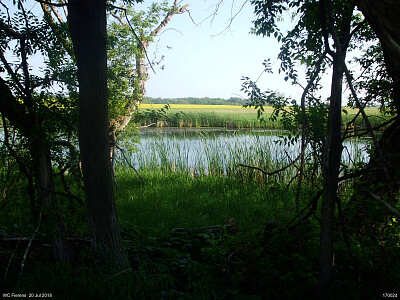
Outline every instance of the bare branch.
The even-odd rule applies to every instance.
[[[133,27],[130,22],[127,14],[127,10],[125,8],[119,7],[112,5],[111,6],[112,8],[117,9],[124,11],[125,17],[127,21],[128,25],[136,38],[143,48],[145,55],[148,61],[151,68],[155,74],[157,74],[156,73],[150,60],[148,57],[146,49],[147,49],[143,43],[143,42],[136,33]]]
[[[16,253],[18,247],[21,241],[21,239],[19,239],[17,244],[12,254],[8,263],[4,278],[4,282],[7,279],[8,271],[12,260]]]
[[[136,168],[133,167],[126,156],[125,152],[122,148],[117,145],[116,144],[116,148],[120,150],[123,155],[124,158],[126,162],[129,166],[130,167],[132,168],[141,179],[144,184],[145,180],[143,178],[136,169]]]
[[[21,262],[21,266],[20,271],[18,275],[18,283],[20,282],[23,272],[25,264],[27,257],[27,255],[29,251],[30,246],[31,246],[36,234],[38,231],[41,224],[42,214],[42,212],[40,212],[38,224],[35,231],[32,236],[25,251],[23,258]]]
[[[12,69],[11,67],[4,56],[4,54],[1,50],[0,53],[0,59],[8,73],[16,84],[16,88],[21,94],[25,93],[25,89],[24,88],[20,82],[17,75],[16,74]]]
[[[301,149],[301,153],[300,156],[301,160],[300,165],[300,170],[298,184],[296,192],[296,199],[295,197],[296,208],[298,209],[300,199],[301,187],[303,180],[304,171],[305,157],[305,152],[308,142],[309,142],[308,137],[308,124],[306,112],[305,101],[307,95],[309,91],[313,85],[315,80],[320,72],[322,63],[327,55],[327,50],[325,50],[317,61],[315,69],[307,85],[302,94],[301,99],[302,123]]]
[[[56,7],[65,7],[70,3],[55,3],[47,1],[39,0],[35,0],[35,1],[40,3],[43,4],[50,5]]]
[[[52,11],[57,18],[60,23],[60,24],[64,23],[64,21],[60,14],[58,12],[53,5],[50,5],[50,7]],[[45,5],[44,3],[43,5]]]
[[[56,15],[60,23],[63,23],[62,17],[56,11],[52,5],[49,9],[49,5],[47,4],[41,3],[41,6],[44,13],[44,16],[46,20],[56,36],[60,39],[59,40],[65,49],[72,59],[74,59],[74,52],[71,44],[60,30],[57,25],[52,16],[51,13],[50,9],[51,7],[51,9]]]
[[[181,14],[185,12],[187,7],[190,5],[188,4],[187,4],[179,8],[178,9],[177,4],[175,0],[173,8],[170,10],[162,22],[150,33],[150,37],[155,37],[168,23],[175,14]]]
[[[197,26],[199,26],[194,20],[189,10],[187,8],[186,11],[188,14],[190,18],[194,25],[195,24]]]
[[[385,207],[390,212],[397,217],[400,218],[400,212],[395,209],[390,205],[386,202],[371,192],[360,186],[359,185],[358,189],[367,195],[374,200],[375,200],[381,205]]]
[[[1,5],[6,9],[8,18],[8,22],[10,25],[11,21],[10,14],[9,13],[9,9],[4,3],[0,1],[0,5]]]
[[[245,167],[258,170],[262,172],[264,174],[268,176],[271,176],[281,172],[285,170],[296,163],[299,160],[301,156],[300,154],[296,159],[292,161],[287,165],[279,169],[272,172],[268,172],[264,170],[261,168],[253,166],[242,164],[238,164],[239,167]]]
[[[356,92],[352,83],[352,77],[349,71],[345,62],[346,61],[342,61],[343,64],[347,81],[348,84],[350,88],[352,95],[355,100],[357,106],[363,118],[366,123],[368,132],[369,132],[371,137],[373,140],[376,152],[377,152],[378,156],[382,163],[383,168],[385,172],[385,176],[386,175],[388,179],[389,177],[387,168],[391,166],[390,165],[388,161],[384,158],[384,156],[377,139],[373,131],[373,129],[368,117],[366,114],[364,109],[359,100]]]
[[[110,11],[111,16],[112,16],[119,21],[122,26],[128,26],[128,24],[123,21],[123,19],[112,11]]]
[[[212,37],[223,34],[225,32],[230,28],[234,20],[239,14],[241,12],[248,1],[249,0],[245,0],[247,1],[244,1],[239,9],[236,13],[235,15],[231,16],[228,22],[228,24],[225,29],[220,32],[220,33],[213,35],[212,36]],[[234,2],[233,0],[232,4],[233,6],[233,2]],[[214,20],[214,17],[213,18]]]

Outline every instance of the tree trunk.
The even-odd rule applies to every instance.
[[[111,151],[111,157],[115,156],[115,146],[117,142],[117,131],[123,131],[131,119],[136,107],[142,100],[145,94],[146,90],[145,86],[149,78],[148,70],[149,68],[146,64],[146,52],[150,43],[145,37],[141,36],[141,40],[137,42],[138,53],[135,58],[136,60],[136,77],[138,78],[137,89],[133,97],[133,101],[127,104],[125,108],[125,114],[122,116],[110,121],[110,127],[111,131],[110,135]],[[150,33],[149,37],[153,38],[159,34],[164,29],[175,14],[183,14],[186,10],[189,4],[178,7],[178,1],[175,0],[172,9],[167,14],[160,24]],[[120,19],[119,20],[123,26],[130,27]]]
[[[146,58],[145,53],[149,44],[149,43],[143,40],[143,43],[138,42],[138,53],[135,58],[136,60],[136,77],[138,78],[137,89],[134,91],[133,100],[126,105],[124,115],[110,121],[110,135],[109,133],[110,141],[110,159],[112,163],[113,172],[114,170],[114,164],[115,160],[117,143],[118,139],[118,133],[124,130],[130,121],[137,107],[141,102],[143,98],[146,91],[145,87],[148,80],[149,79],[148,68],[146,65]]]
[[[107,92],[106,24],[106,0],[71,0],[68,6],[68,22],[78,68],[78,77],[80,93],[79,98],[79,141],[85,189],[87,215],[92,246],[95,251],[103,261],[118,269],[124,269],[128,265],[123,246],[119,228],[114,197],[110,159]]]
[[[44,138],[39,128],[38,122],[34,116],[28,114],[22,104],[18,102],[7,85],[5,81],[0,78],[0,93],[3,97],[0,97],[0,111],[29,141],[31,146],[30,151],[35,179],[35,185],[38,197],[38,201],[46,211],[43,212],[44,226],[47,226],[53,230],[52,235],[53,235],[52,242],[54,258],[58,261],[70,262],[73,255],[68,243],[63,236],[64,232],[63,220],[58,207],[54,193],[54,186],[51,161],[49,146],[44,142]],[[30,167],[26,167],[21,164],[19,169],[27,176],[28,184],[28,190],[33,218],[37,221],[38,208],[34,200],[34,190]]]
[[[385,158],[390,164],[389,177],[390,191],[385,187],[383,192],[389,192],[397,193],[400,183],[400,176],[398,170],[400,167],[400,158],[398,154],[400,151],[400,139],[398,138],[400,134],[400,118],[399,114],[400,110],[400,20],[398,12],[400,11],[400,1],[390,0],[358,0],[357,5],[377,35],[382,46],[384,56],[385,64],[388,74],[393,80],[392,98],[396,113],[396,121],[384,131],[379,143],[382,152]],[[386,177],[382,168],[374,168],[374,172],[370,176],[365,178],[366,184],[381,182],[385,181]],[[371,160],[371,164],[375,164],[376,160]]]
[[[337,188],[342,149],[341,125],[342,121],[341,116],[342,88],[343,75],[344,71],[342,59],[336,57],[333,64],[333,68],[330,105],[328,119],[326,140],[324,145],[323,162],[324,194],[323,192],[321,213],[322,213],[320,240],[320,262],[319,289],[320,297],[324,293],[332,281],[333,267],[334,220],[335,204],[337,196]]]
[[[334,24],[334,15],[331,2],[326,0],[321,0],[321,21],[329,32],[334,41],[336,52],[332,55],[333,61],[333,69],[331,87],[330,104],[327,123],[327,128],[326,139],[324,144],[322,169],[324,184],[324,188],[321,211],[322,217],[320,228],[320,271],[318,280],[317,299],[323,299],[333,279],[333,273],[334,255],[333,251],[334,239],[335,209],[335,205],[337,197],[338,180],[343,147],[342,142],[342,119],[341,114],[342,106],[342,89],[345,66],[345,60],[347,49],[347,41],[350,34],[351,19],[353,12],[353,7],[349,5],[343,13],[341,26],[335,29]],[[324,32],[325,42],[329,41],[327,31]],[[324,46],[328,48],[329,44]]]
[[[73,258],[72,250],[64,235],[65,230],[64,225],[64,221],[54,193],[54,184],[49,146],[40,140],[36,140],[32,144],[31,154],[34,160],[35,180],[35,184],[38,196],[39,203],[47,210],[43,212],[43,222],[46,227],[46,231],[52,231],[52,242],[53,254],[56,260],[60,262],[71,262]]]

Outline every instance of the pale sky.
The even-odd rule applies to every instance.
[[[263,74],[257,83],[262,90],[269,89],[279,91],[285,95],[299,100],[302,90],[283,80],[284,76],[278,72],[280,62],[277,58],[279,50],[279,45],[274,38],[264,38],[249,34],[254,19],[253,8],[248,1],[241,11],[233,20],[228,30],[226,30],[231,16],[231,10],[235,15],[246,0],[223,0],[221,5],[212,23],[210,17],[215,10],[215,4],[222,0],[181,0],[180,5],[188,3],[191,16],[197,25],[193,23],[188,13],[174,16],[165,29],[154,41],[148,51],[148,56],[153,59],[156,49],[158,58],[164,55],[165,57],[162,63],[164,70],[155,67],[156,75],[149,69],[150,79],[146,86],[146,96],[168,98],[201,97],[227,98],[231,97],[244,96],[240,91],[243,75],[255,80],[262,74],[264,68],[262,64],[265,59],[271,58],[274,74]],[[26,8],[37,13],[41,13],[40,4],[32,0],[27,0]],[[143,9],[160,0],[145,0],[144,4],[136,5],[136,9]],[[40,67],[39,59],[34,58],[30,62],[31,67]],[[291,27],[289,14],[283,24],[289,29]],[[0,0],[10,7],[12,0]]]
[[[183,4],[189,3],[189,10],[197,26],[192,21],[187,13],[174,16],[163,33],[156,39],[148,52],[149,56],[153,57],[154,50],[158,48],[158,56],[165,55],[163,63],[165,70],[157,69],[155,75],[150,69],[150,78],[146,87],[147,91],[146,96],[167,98],[184,97],[210,97],[229,98],[244,94],[240,92],[242,81],[242,76],[246,76],[255,81],[263,71],[263,60],[270,58],[273,65],[274,74],[263,74],[259,81],[259,86],[263,89],[277,90],[288,96],[300,98],[302,90],[298,87],[294,87],[289,83],[284,81],[282,75],[277,72],[280,63],[276,58],[280,48],[274,38],[264,38],[249,34],[254,19],[253,8],[250,3],[246,3],[243,9],[233,21],[229,29],[225,31],[231,17],[231,4],[234,3],[233,14],[237,12],[245,0],[238,1],[224,0],[212,24],[210,24],[211,19],[204,20],[214,12],[217,0],[190,0],[179,2]],[[286,17],[290,22],[290,16]]]

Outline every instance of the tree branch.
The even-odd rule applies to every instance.
[[[253,166],[242,164],[238,164],[239,167],[244,167],[258,170],[262,172],[264,174],[268,176],[271,176],[276,174],[285,170],[296,163],[301,157],[301,153],[298,157],[287,165],[279,169],[272,172],[268,172],[264,170],[261,168]]]
[[[155,37],[168,23],[175,14],[181,14],[185,12],[187,7],[190,5],[188,4],[187,4],[179,8],[177,6],[177,1],[175,1],[174,4],[173,8],[170,10],[162,22],[150,33],[150,37]]]
[[[395,209],[390,205],[386,202],[374,194],[364,188],[360,186],[358,186],[358,188],[360,191],[364,193],[372,199],[377,201],[380,205],[384,207],[390,212],[398,218],[400,218],[400,212]]]
[[[116,144],[116,148],[120,150],[123,155],[124,158],[126,162],[129,166],[131,168],[132,168],[141,179],[144,184],[145,180],[143,178],[136,169],[136,168],[133,167],[127,158],[123,149],[117,145]]]
[[[40,212],[38,224],[35,231],[32,236],[25,251],[23,258],[21,262],[20,273],[19,271],[18,278],[18,283],[20,282],[23,272],[25,264],[27,257],[27,255],[29,251],[30,246],[31,246],[36,234],[37,234],[38,231],[41,224],[42,214],[42,212]]]
[[[43,4],[50,5],[56,7],[64,7],[70,5],[69,3],[55,3],[47,1],[39,0],[34,0],[37,2]]]
[[[133,27],[130,22],[127,14],[127,10],[125,8],[119,7],[112,5],[111,6],[112,8],[117,9],[124,11],[126,22],[127,20],[128,25],[136,38],[143,48],[143,50],[151,68],[153,71],[155,75],[156,73],[150,60],[148,57],[147,52],[147,46],[146,48],[142,41],[136,33]]]
[[[51,14],[50,9],[51,9],[56,16],[60,23],[61,24],[64,22],[61,17],[54,8],[55,7],[48,5],[50,4],[41,3],[41,6],[44,13],[44,16],[46,20],[56,36],[57,36],[60,42],[63,46],[72,59],[74,59],[74,52],[71,44],[63,34],[59,28],[58,27]]]

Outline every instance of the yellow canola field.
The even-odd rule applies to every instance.
[[[170,107],[176,109],[243,109],[243,107],[242,106],[224,105],[208,105],[188,104],[170,104]],[[141,104],[140,103],[139,108],[144,109],[157,109],[162,108],[167,104]]]

